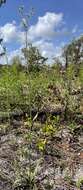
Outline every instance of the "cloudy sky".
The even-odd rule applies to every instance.
[[[0,8],[0,34],[3,38],[4,40],[4,44],[6,45],[8,52],[11,58],[14,55],[20,54],[20,50],[24,43],[24,34],[23,30],[21,26],[21,19],[19,15],[19,9],[20,5],[24,5],[25,7],[25,12],[28,13],[32,6],[34,8],[35,12],[34,16],[32,18],[29,23],[28,37],[28,41],[32,43],[39,48],[43,56],[49,57],[49,60],[56,56],[60,56],[61,55],[62,47],[70,41],[76,37],[83,33],[83,0],[7,0],[6,4]]]

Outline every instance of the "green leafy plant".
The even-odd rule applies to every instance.
[[[83,177],[82,177],[78,179],[76,183],[76,184],[79,189],[82,185],[83,187]]]
[[[38,149],[43,152],[45,150],[46,144],[46,139],[39,139],[37,145]]]

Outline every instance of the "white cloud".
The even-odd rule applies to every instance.
[[[46,14],[44,16],[40,17],[38,17],[38,21],[37,22],[35,25],[31,25],[28,32],[28,40],[30,41],[34,41],[38,38],[42,38],[46,39],[50,38],[56,34],[56,31],[55,31],[63,22],[63,14],[61,13],[55,14],[57,13],[50,12],[46,12]],[[3,26],[0,27],[0,33],[6,43],[10,43],[11,41],[15,39],[19,41],[21,44],[24,40],[24,32],[22,31],[21,30],[19,26],[17,26],[15,21],[11,22],[13,23],[7,23]]]
[[[41,53],[44,57],[48,57],[48,62],[51,63],[53,58],[56,57],[60,57],[62,53],[62,49],[64,45],[62,42],[59,46],[55,46],[53,43],[53,42],[41,40],[38,41],[33,43],[34,46],[38,47]]]
[[[42,55],[43,56],[48,58],[48,63],[52,63],[52,59],[55,57],[60,57],[62,53],[62,49],[64,45],[64,43],[62,43],[58,46],[56,46],[52,43],[54,42],[43,40],[39,40],[34,42],[33,41],[33,46],[36,46],[39,50]],[[12,57],[19,56],[21,58],[23,63],[24,63],[23,59],[24,57],[21,50],[23,47],[21,46],[20,48],[15,50],[11,51],[8,55],[9,62],[12,62],[10,61],[14,58]]]
[[[4,26],[0,27],[0,31],[1,35],[4,40],[4,42],[7,42],[5,43],[10,42],[11,42],[11,39],[12,41],[15,37],[16,39],[17,31],[17,27],[15,21],[11,22],[13,23],[6,23]]]
[[[61,13],[56,14],[52,12],[45,12],[47,13],[43,16],[38,18],[38,20],[37,24],[31,26],[29,30],[29,35],[31,39],[37,38],[40,37],[47,38],[51,37],[55,35],[55,30],[63,21],[63,14]]]
[[[58,28],[59,30],[61,25],[62,27],[63,21],[63,14],[61,13],[56,13],[58,14],[51,12],[46,12],[44,16],[38,18],[38,20],[36,24],[35,25],[31,25],[28,32],[28,41],[33,43],[33,45],[37,46],[42,54],[44,56],[49,58],[50,59],[61,54],[61,49],[60,47],[56,47],[52,40],[52,37],[56,35],[57,35]],[[0,27],[0,33],[3,38],[5,43],[18,42],[19,44],[19,46],[23,46],[23,45],[25,38],[24,33],[19,26],[18,27],[15,21],[11,22],[13,23],[7,23],[3,26]],[[21,55],[21,52],[20,47],[18,50],[12,51],[10,52],[9,56],[9,60],[10,60],[14,57],[12,56]],[[62,31],[58,32],[61,33],[61,32]],[[50,42],[49,40],[50,38]]]
[[[14,58],[12,57],[20,56],[21,58],[21,49],[17,49],[15,50],[14,50],[10,52],[8,58],[9,56],[9,62]]]
[[[75,25],[72,30],[72,34],[75,34],[78,30],[78,25]]]
[[[52,58],[54,56],[55,52],[55,48],[53,43],[51,42],[46,41],[42,40],[40,40],[38,41],[33,43],[34,46],[38,47],[38,48],[42,54],[43,56]]]

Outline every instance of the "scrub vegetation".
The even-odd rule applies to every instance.
[[[3,50],[0,54],[1,59],[4,55],[6,59],[7,64],[0,64],[0,190],[76,190],[83,189],[82,168],[82,163],[83,155],[82,148],[83,142],[82,138],[83,126],[83,36],[79,36],[79,38],[74,40],[63,49],[62,59],[55,58],[52,63],[48,64],[48,58],[42,56],[40,50],[33,46],[33,44],[29,44],[27,40],[28,24],[28,20],[33,14],[33,8],[27,18],[23,19],[24,16],[23,7],[19,9],[21,15],[23,28],[25,33],[25,46],[22,50],[23,60],[17,56],[12,58],[11,65],[8,61],[6,49],[3,45],[3,39],[0,39],[0,44]],[[1,4],[6,3],[3,0]]]

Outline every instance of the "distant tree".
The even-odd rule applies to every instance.
[[[58,65],[61,69],[62,67],[62,60],[61,62],[60,57],[55,57],[54,56],[53,61],[52,67],[56,67]]]
[[[80,37],[80,38],[73,41],[68,45],[64,48],[63,55],[65,59],[65,68],[68,68],[68,65],[71,63],[76,64],[74,65],[78,68],[80,63],[83,61],[83,36]]]
[[[11,62],[12,62],[11,68],[17,71],[18,72],[19,72],[23,71],[23,67],[24,68],[19,57],[20,56],[17,56],[13,57],[13,58]]]
[[[39,51],[37,47],[35,47],[31,44],[28,45],[30,46],[26,49],[27,48],[22,49],[23,53],[24,53],[24,57],[26,58],[28,66],[28,70],[31,71],[40,71],[40,70],[44,64],[46,62],[47,58],[43,57]]]

